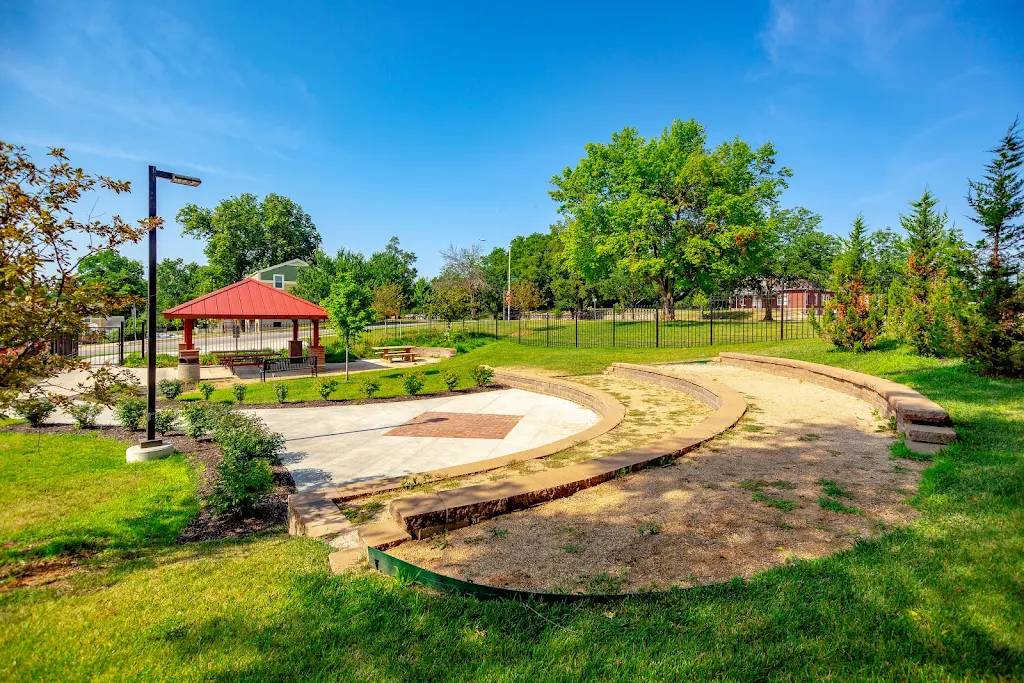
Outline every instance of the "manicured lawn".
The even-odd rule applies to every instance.
[[[92,512],[87,498],[64,498],[68,516],[106,520],[96,529],[129,529],[136,525],[166,530],[146,534],[135,558],[119,558],[46,588],[20,588],[0,594],[0,679],[73,680],[89,678],[528,681],[623,680],[888,680],[1021,679],[1024,668],[1024,383],[973,377],[955,362],[916,358],[896,349],[859,355],[830,352],[818,341],[735,347],[740,350],[801,358],[883,375],[914,386],[951,410],[961,441],[934,460],[913,503],[922,515],[913,525],[835,556],[781,567],[746,581],[603,604],[548,605],[487,602],[430,593],[372,573],[334,578],[326,570],[327,546],[274,533],[244,541],[170,545],[170,536],[192,504],[170,494],[163,505],[140,504],[142,486],[112,485],[115,471],[135,472],[122,463],[97,466],[93,485],[87,468],[69,454],[84,450],[77,437],[41,450],[40,463],[20,463],[28,442],[4,452],[0,499],[4,504],[0,546],[29,527],[37,544],[66,533],[43,491],[60,495],[67,488],[94,487],[107,499],[106,516]],[[571,373],[597,372],[613,360],[657,362],[710,355],[720,350],[545,350],[498,342],[430,368],[466,371],[475,364],[535,366]],[[182,463],[157,464],[150,485],[159,488],[180,480]],[[10,504],[28,496],[37,502],[18,505],[22,515],[40,516],[26,527],[8,521]]]

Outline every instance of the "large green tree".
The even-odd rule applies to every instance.
[[[262,200],[252,194],[245,193],[221,201],[214,210],[189,203],[178,212],[177,220],[183,227],[183,233],[204,241],[204,249],[214,282],[218,288],[236,282],[258,269],[296,258],[307,260],[311,258],[322,241],[310,216],[293,200],[277,194],[268,194]]]
[[[713,289],[718,283],[735,281],[744,271],[749,246],[764,237],[769,213],[785,186],[790,170],[776,167],[775,149],[769,142],[756,149],[738,138],[709,149],[704,127],[694,120],[676,121],[658,137],[644,139],[632,127],[613,134],[611,143],[588,143],[585,157],[553,178],[551,196],[560,203],[559,211],[571,221],[563,233],[567,263],[589,282],[596,282],[621,264],[642,275],[658,287],[666,317],[674,318],[674,300],[698,288]]]
[[[78,269],[78,275],[82,284],[99,287],[108,296],[123,302],[121,306],[111,311],[114,315],[128,315],[132,305],[143,308],[148,291],[142,263],[124,256],[114,249],[107,249],[88,255],[82,259]]]
[[[400,285],[403,296],[408,300],[412,297],[414,283],[417,276],[417,270],[413,266],[417,259],[414,253],[401,249],[399,237],[392,237],[383,250],[373,253],[366,263],[366,279],[364,283],[373,289],[392,284]]]
[[[839,239],[818,230],[822,221],[821,216],[803,207],[773,211],[763,240],[751,245],[748,261],[751,272],[745,281],[749,287],[758,293],[764,303],[764,321],[773,321],[773,303],[778,295],[788,283],[804,280],[819,288],[823,287],[829,279],[839,246]]]
[[[197,277],[200,267],[196,263],[188,262],[180,259],[164,259],[157,264],[157,301],[158,313],[179,305],[206,292],[196,292]]]
[[[308,262],[310,267],[298,269],[297,286],[290,292],[309,301],[320,304],[326,301],[330,295],[332,285],[340,272],[350,272],[357,283],[366,286],[369,280],[364,256],[360,253],[341,248],[333,258],[318,248]]]
[[[1015,120],[997,147],[993,149],[994,159],[988,163],[982,181],[969,181],[968,202],[974,213],[972,220],[980,226],[984,236],[977,246],[977,254],[981,267],[979,293],[981,317],[969,338],[966,350],[967,358],[984,373],[1019,377],[1024,375],[1024,295],[1019,278],[1024,249],[1024,179],[1020,172],[1024,161],[1024,143],[1019,128],[1019,121]]]

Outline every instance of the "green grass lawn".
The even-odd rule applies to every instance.
[[[181,460],[133,467],[123,465],[123,445],[113,444],[102,458],[103,441],[70,436],[38,449],[30,438],[3,434],[0,543],[58,548],[49,540],[95,528],[107,547],[139,537],[139,548],[131,558],[108,553],[108,561],[47,588],[18,588],[0,594],[0,678],[10,680],[143,679],[561,681],[592,680],[906,680],[1021,679],[1024,669],[1024,383],[969,376],[957,362],[917,358],[897,348],[858,355],[830,352],[818,341],[736,347],[742,350],[823,362],[889,377],[917,388],[951,410],[961,440],[934,460],[913,503],[921,515],[912,525],[831,557],[779,567],[746,581],[599,604],[550,605],[491,602],[432,594],[376,574],[330,577],[326,567],[327,546],[274,533],[242,541],[171,545],[172,532],[194,509],[194,501],[180,498],[188,478]],[[596,372],[613,360],[651,362],[700,357],[720,350],[547,350],[497,342],[438,365],[466,372],[475,364],[530,365],[571,373]],[[68,489],[90,490],[90,495],[70,495]]]

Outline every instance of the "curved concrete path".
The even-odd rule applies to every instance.
[[[330,485],[337,486],[422,472],[492,458],[548,444],[589,428],[600,420],[595,413],[568,400],[516,389],[504,389],[456,396],[397,402],[346,406],[248,410],[287,438],[282,460],[291,472],[299,492]]]

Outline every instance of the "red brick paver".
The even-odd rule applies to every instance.
[[[385,432],[384,436],[399,436],[488,439],[503,439],[516,425],[523,416],[515,415],[436,412],[426,412],[406,423]]]

